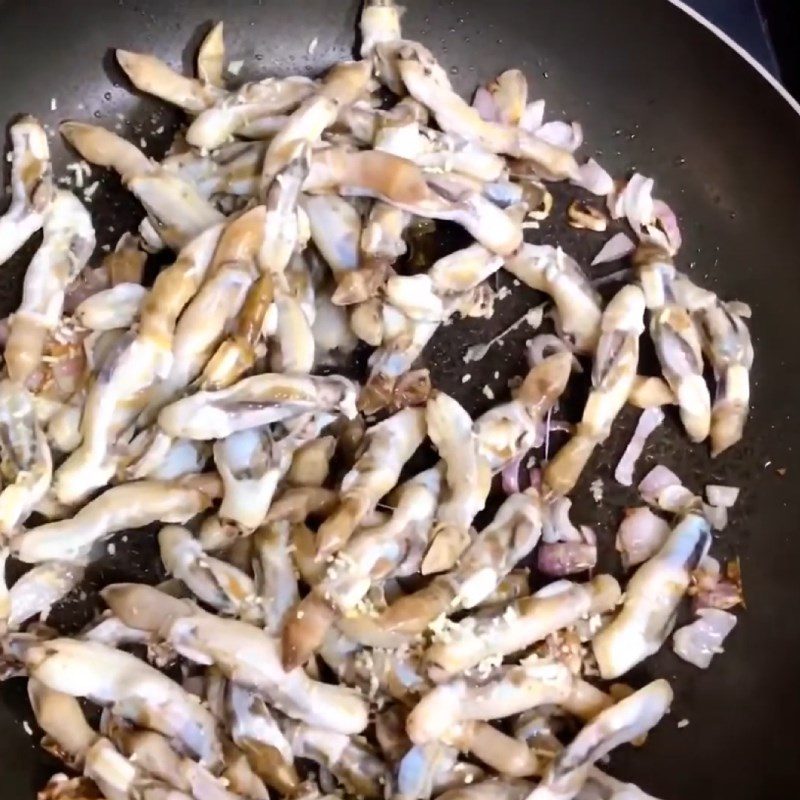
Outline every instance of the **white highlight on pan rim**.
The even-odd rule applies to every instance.
[[[793,97],[774,75],[770,72],[746,50],[723,31],[697,11],[689,6],[682,0],[668,0],[675,6],[713,33],[739,55],[768,82],[799,116],[800,114],[800,102]]]

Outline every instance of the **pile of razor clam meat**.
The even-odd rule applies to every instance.
[[[741,438],[748,411],[752,351],[744,302],[726,302],[695,284],[673,262],[682,241],[675,215],[641,174],[616,183],[596,161],[577,162],[581,127],[543,119],[544,101],[528,102],[526,78],[516,69],[505,72],[466,103],[427,47],[401,37],[401,10],[390,0],[368,0],[361,17],[360,60],[338,63],[320,78],[270,78],[229,89],[221,23],[202,42],[195,79],[178,74],[155,56],[117,50],[117,60],[136,88],[184,109],[188,122],[161,163],[101,126],[66,121],[60,131],[87,163],[116,171],[146,210],[140,227],[91,268],[96,232],[78,194],[53,181],[46,131],[29,115],[11,126],[11,202],[0,222],[0,263],[41,230],[42,240],[25,274],[21,305],[2,325],[5,352],[0,404],[2,558],[31,566],[10,588],[0,581],[3,677],[24,676],[44,747],[70,770],[52,777],[41,798],[248,800],[337,797],[463,800],[600,800],[650,797],[597,768],[619,744],[640,745],[669,710],[674,691],[663,678],[637,689],[616,682],[670,639],[677,656],[706,669],[737,620],[728,610],[743,602],[738,561],[723,565],[708,555],[712,529],[723,529],[739,489],[711,484],[699,498],[672,471],[657,465],[637,486],[643,502],[625,513],[616,538],[625,582],[598,572],[595,531],[570,519],[570,493],[626,402],[643,410],[614,477],[630,487],[639,455],[674,404],[689,439],[721,454]],[[476,418],[432,383],[417,361],[437,329],[457,316],[492,316],[493,292],[486,280],[501,268],[549,298],[520,321],[536,329],[546,313],[555,329],[528,342],[529,371],[503,403]],[[100,591],[107,610],[78,634],[66,638],[47,624],[49,608],[79,587],[88,564],[109,552],[111,535],[149,536],[155,522],[166,583],[109,585]],[[577,262],[558,247],[523,242],[553,213],[549,182],[580,186],[586,199],[569,205],[569,224],[602,232],[612,218],[630,225],[603,245],[595,264],[630,258],[616,293],[605,305]],[[413,271],[402,266],[410,240],[442,219],[465,228],[475,243]],[[580,360],[593,366],[583,418],[570,426],[557,406]],[[332,371],[362,340],[373,349],[363,386]],[[640,338],[653,342],[663,377],[638,375]],[[150,286],[141,284],[147,254],[162,249],[175,253]],[[406,464],[425,446],[441,459],[418,475]],[[690,601],[695,620],[672,633],[684,597]],[[472,525],[483,508],[497,512],[479,531]],[[552,429],[570,433],[559,449],[549,441]],[[467,359],[483,358],[492,343],[470,349]],[[703,372],[708,365],[717,384],[713,400]]]

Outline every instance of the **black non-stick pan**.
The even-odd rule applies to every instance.
[[[685,242],[679,257],[681,268],[725,297],[751,303],[756,351],[754,406],[744,443],[712,462],[702,447],[690,447],[673,418],[638,469],[658,461],[675,469],[695,491],[708,482],[731,482],[744,488],[732,522],[714,546],[717,554],[741,556],[747,607],[722,656],[703,674],[666,652],[646,662],[635,681],[656,673],[673,680],[677,695],[673,710],[640,751],[629,748],[614,757],[612,770],[668,800],[756,800],[791,796],[799,784],[800,760],[794,752],[800,699],[797,683],[800,672],[800,426],[800,109],[723,40],[667,0],[411,0],[403,31],[433,48],[462,92],[514,65],[527,72],[533,95],[547,98],[549,115],[582,121],[589,143],[583,148],[619,176],[635,168],[657,179],[658,193],[679,213]],[[271,74],[316,73],[352,53],[358,8],[357,0],[71,0],[0,0],[0,120],[28,110],[54,128],[65,118],[88,119],[149,140],[148,152],[158,156],[178,119],[169,111],[131,93],[110,55],[111,46],[151,52],[186,68],[209,21],[224,18],[229,57],[245,61],[242,79]],[[437,383],[478,412],[490,404],[481,390],[486,383],[502,398],[508,378],[522,370],[522,330],[463,382],[463,349],[518,317],[535,297],[517,287],[490,322],[464,322],[447,328],[424,355]],[[55,768],[22,725],[29,717],[20,680],[0,687],[0,796],[17,800],[32,796]],[[634,417],[630,412],[588,472],[608,479],[602,513],[581,486],[577,512],[609,532],[632,495],[615,490],[609,477]],[[142,215],[112,179],[94,197],[99,242],[113,242]],[[144,535],[92,570],[91,585],[147,574],[155,553]],[[0,314],[5,315],[17,305],[27,252],[0,271]],[[602,240],[551,225],[543,240],[560,242],[586,265]],[[54,141],[57,168],[75,158]],[[563,217],[562,195],[555,215]]]

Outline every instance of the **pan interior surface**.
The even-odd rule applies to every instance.
[[[540,0],[532,5],[512,0],[409,3],[403,33],[431,47],[463,95],[510,66],[525,71],[533,96],[547,99],[548,117],[580,120],[587,135],[582,154],[595,156],[617,177],[636,169],[656,179],[659,193],[679,215],[684,241],[677,263],[693,277],[726,298],[750,303],[756,354],[753,412],[743,444],[713,462],[702,447],[691,447],[673,417],[639,469],[657,462],[674,469],[695,492],[708,483],[732,483],[743,489],[731,526],[719,536],[715,551],[741,555],[747,606],[724,654],[703,674],[668,651],[645,662],[636,678],[666,676],[677,690],[672,712],[638,752],[629,748],[614,757],[612,771],[659,797],[692,800],[713,796],[733,800],[778,797],[800,777],[798,762],[786,754],[800,706],[795,677],[800,673],[800,626],[790,615],[798,603],[800,493],[792,490],[800,470],[800,363],[796,332],[800,297],[800,224],[800,119],[790,105],[735,52],[667,0]],[[155,0],[81,0],[60,11],[48,0],[0,1],[0,119],[9,120],[25,110],[54,129],[62,119],[85,119],[147,141],[147,153],[160,156],[179,117],[162,105],[133,94],[111,56],[111,47],[149,52],[188,69],[198,42],[212,20],[224,19],[229,58],[244,61],[241,81],[269,75],[316,74],[352,53],[359,3],[177,0],[167,6]],[[525,330],[520,330],[483,363],[465,366],[462,356],[470,344],[486,340],[523,314],[535,297],[503,278],[513,290],[491,321],[467,321],[447,328],[424,355],[436,383],[476,413],[489,406],[484,385],[502,399],[508,379],[522,371]],[[56,768],[21,727],[30,717],[21,681],[2,684],[0,758],[5,773],[0,797],[32,797]],[[141,211],[110,178],[96,194],[92,206],[100,243],[112,243],[139,220]],[[607,535],[636,495],[612,489],[611,474],[631,429],[631,412],[586,473],[605,479],[605,504],[615,515],[595,520]],[[602,242],[557,223],[531,240],[561,245],[586,267]],[[0,317],[16,307],[31,245],[0,272]],[[130,571],[102,562],[93,578],[99,583],[139,576],[156,550],[133,550]],[[581,484],[576,500],[577,516],[590,521],[599,515],[586,485]],[[59,174],[74,157],[55,138],[53,159]],[[565,197],[560,195],[553,219],[563,218]]]

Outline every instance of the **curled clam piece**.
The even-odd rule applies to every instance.
[[[226,561],[207,555],[199,543],[186,528],[176,525],[167,525],[160,530],[158,538],[162,562],[167,572],[184,582],[199,599],[223,613],[230,614],[258,622],[263,613],[259,607],[254,582],[248,575]]]
[[[431,110],[441,128],[478,142],[489,151],[531,161],[542,172],[543,176],[557,180],[578,175],[578,165],[569,151],[551,144],[520,128],[496,122],[482,120],[480,114],[455,93],[446,74],[438,65],[430,52],[420,45],[402,47],[399,53],[399,70],[408,91],[414,98]]]
[[[50,688],[32,676],[28,681],[28,697],[37,723],[45,734],[42,745],[48,752],[52,752],[73,768],[80,768],[89,749],[97,738],[97,734],[89,725],[77,699],[73,696]]]
[[[116,532],[145,526],[155,521],[179,523],[186,522],[209,506],[220,493],[220,482],[216,475],[198,475],[172,481],[139,481],[112,487],[86,505],[71,518],[44,524],[17,535],[13,541],[14,552],[20,560],[32,563],[54,560],[68,560],[80,562],[90,561],[94,544]]]
[[[291,793],[297,789],[299,780],[294,763],[294,754],[290,744],[263,698],[256,693],[231,682],[226,688],[225,709],[231,718],[231,732],[233,740],[246,756],[256,774],[270,786],[284,793]]]
[[[83,301],[75,311],[75,317],[82,326],[94,331],[103,331],[131,327],[139,316],[140,310],[147,293],[147,289],[139,284],[126,282],[117,284],[111,288],[99,292]]]
[[[41,364],[46,338],[55,331],[61,319],[67,287],[74,281],[86,265],[95,245],[95,236],[90,215],[78,199],[70,192],[60,190],[55,192],[43,216],[43,241],[30,263],[24,277],[22,303],[10,320],[10,328],[5,350],[5,359],[9,377],[23,385]]]
[[[277,636],[288,623],[289,612],[299,598],[298,582],[293,559],[291,553],[291,524],[287,521],[267,523],[257,531],[254,538],[254,546],[257,566],[256,575],[264,610],[265,628]]]
[[[63,136],[88,162],[116,170],[130,190],[135,194],[147,211],[155,230],[168,246],[179,249],[200,234],[223,220],[223,215],[197,191],[194,185],[173,172],[159,167],[133,145],[115,134],[100,127],[78,122],[65,122],[59,127]]]
[[[544,359],[530,370],[512,401],[492,408],[475,422],[475,432],[478,438],[481,452],[488,460],[493,473],[500,471],[504,466],[529,450],[537,440],[539,425],[564,392],[571,373],[572,358],[569,352],[558,352]]]
[[[314,82],[298,75],[284,78],[270,78],[243,86],[236,92],[219,97],[208,107],[199,112],[186,131],[186,141],[195,147],[208,150],[223,146],[238,134],[247,138],[260,139],[276,134],[288,120],[288,115],[315,92]]]
[[[115,51],[117,62],[135,86],[142,91],[179,106],[190,113],[198,113],[208,107],[221,92],[210,82],[187,78],[174,71],[166,64],[154,56],[119,49]]]
[[[9,128],[12,145],[11,158],[11,202],[5,213],[0,218],[0,266],[4,263],[35,233],[42,227],[45,213],[49,206],[53,195],[52,172],[47,135],[38,120],[31,116],[25,116]]]
[[[438,391],[428,402],[426,409],[428,432],[444,463],[448,490],[437,511],[432,545],[421,565],[421,571],[425,574],[446,570],[459,546],[462,551],[470,540],[470,527],[475,517],[484,506],[489,493],[491,481],[491,467],[488,459],[481,451],[480,442],[468,413],[452,397]]]
[[[62,561],[50,561],[36,566],[16,581],[9,592],[9,599],[11,607],[8,619],[8,625],[10,629],[18,628],[30,619],[41,614],[46,615],[52,606],[61,600],[79,584],[84,575],[84,569],[79,565]]]
[[[665,379],[675,396],[683,425],[692,441],[699,442],[708,438],[711,424],[711,399],[703,374],[703,358],[701,337],[689,309],[682,304],[680,294],[675,291],[677,273],[671,258],[666,251],[656,245],[642,245],[635,252],[633,258],[650,313],[650,332]]]
[[[542,527],[540,498],[536,489],[529,489],[526,493],[513,495],[507,499],[498,511],[492,523],[482,530],[464,552],[453,569],[438,576],[424,588],[401,597],[389,606],[378,619],[378,625],[385,630],[410,634],[420,633],[440,614],[450,613],[460,608],[472,608],[497,589],[500,582],[520,560],[533,550],[541,535]]]
[[[205,664],[214,663],[228,676],[255,689],[285,714],[315,726],[348,734],[358,733],[367,726],[367,701],[350,688],[320,683],[310,678],[301,667],[286,671],[281,664],[279,642],[255,626],[235,620],[218,618],[202,612],[192,613],[173,603],[167,605],[158,591],[145,586],[119,585],[104,591],[104,597],[116,614],[131,626],[162,632],[166,640],[179,652],[189,659]]]
[[[513,222],[502,210],[486,199],[474,189],[448,175],[427,176],[415,163],[391,154],[377,151],[349,152],[334,148],[314,152],[310,172],[304,190],[315,193],[337,190],[346,195],[371,197],[391,204],[407,212],[434,219],[449,220],[462,225],[484,246],[501,255],[508,255],[518,248],[522,240],[521,226]]]
[[[717,456],[741,439],[749,411],[750,395],[750,376],[754,355],[749,331],[743,318],[728,305],[718,300],[698,313],[698,318],[704,349],[714,371],[717,388],[711,412],[710,434],[712,455]]]
[[[558,313],[558,331],[580,354],[594,352],[600,333],[601,313],[598,295],[591,286],[579,265],[559,248],[546,245],[536,245],[524,244],[514,256],[506,260],[504,267],[520,280],[532,288],[549,294],[555,303]]]
[[[159,424],[169,435],[192,439],[222,439],[234,432],[285,420],[310,412],[342,413],[349,418],[355,417],[355,387],[350,381],[339,376],[322,377],[312,376],[296,376],[266,373],[247,378],[226,389],[215,391],[202,391],[166,406],[159,415]]]
[[[365,89],[370,75],[370,66],[367,61],[343,62],[334,66],[322,80],[316,93],[302,102],[297,110],[290,115],[281,129],[269,144],[265,158],[262,178],[267,181],[286,165],[298,142],[314,143],[330,125],[336,122],[340,109],[356,101]]]
[[[623,605],[618,615],[593,638],[593,650],[603,678],[610,679],[620,676],[659,648],[671,632],[675,622],[675,610],[689,587],[692,573],[710,546],[710,525],[704,518],[694,513],[689,513],[676,524],[659,551],[637,569],[627,585]]]
[[[522,650],[553,632],[577,623],[581,618],[612,610],[622,595],[619,586],[611,576],[601,574],[585,585],[562,581],[559,591],[544,591],[530,597],[524,597],[496,611],[492,616],[480,618],[469,617],[450,628],[447,642],[435,642],[426,651],[425,658],[433,675],[438,678],[456,675],[475,666],[487,658],[509,655]]]
[[[480,685],[472,685],[463,677],[441,684],[426,694],[412,710],[407,721],[407,730],[412,742],[420,744],[442,737],[459,722],[471,720],[489,720],[500,719],[539,705],[563,703],[573,690],[573,676],[563,664],[544,662],[527,662],[517,666],[501,668],[496,676]]]
[[[188,750],[207,763],[216,765],[222,756],[214,719],[208,711],[196,702],[177,684],[134,656],[96,642],[59,638],[31,648],[24,656],[30,675],[49,688],[76,697],[85,697],[103,705],[112,705],[132,721],[178,739]]]
[[[362,526],[345,544],[321,576],[313,582],[312,590],[289,616],[283,629],[282,642],[285,662],[298,664],[305,663],[312,653],[319,648],[338,616],[352,614],[367,595],[374,581],[393,576],[407,575],[416,571],[426,548],[441,487],[441,470],[433,467],[401,485],[392,496],[394,510],[389,520],[375,526]]]
[[[318,532],[318,551],[322,557],[332,554],[339,550],[350,537],[361,520],[374,509],[379,500],[395,486],[403,466],[421,444],[425,436],[425,415],[421,409],[407,408],[368,430],[363,452],[354,467],[344,478],[341,485],[341,499],[336,511],[325,520]]]
[[[586,782],[593,764],[619,745],[632,741],[646,733],[659,722],[669,710],[674,693],[666,680],[656,680],[602,712],[583,729],[574,740],[557,755],[545,774],[541,783],[530,796],[535,800],[570,800],[578,794]]]
[[[445,293],[463,292],[473,288],[497,271],[503,264],[503,259],[480,245],[473,245],[464,249],[438,260],[432,267],[429,274],[436,290]]]
[[[595,448],[610,435],[612,423],[630,395],[639,362],[639,339],[644,329],[645,298],[640,288],[633,284],[622,288],[611,300],[603,313],[592,378],[592,388],[575,434],[560,450],[544,471],[544,480],[554,492],[564,495],[572,490]]]
[[[52,456],[48,442],[37,420],[32,396],[25,388],[6,379],[0,383],[0,464],[6,483],[0,494],[0,535],[7,537],[14,532],[44,498],[50,486],[52,475]]]

